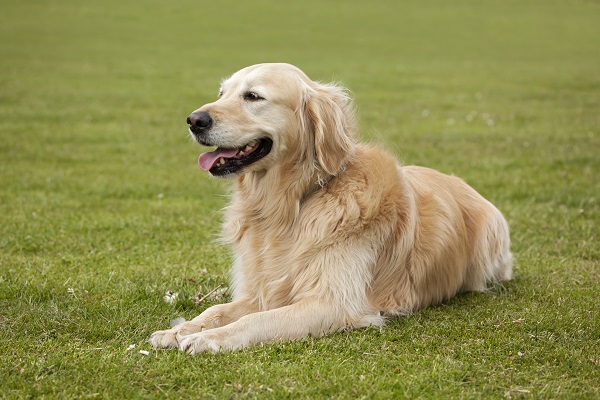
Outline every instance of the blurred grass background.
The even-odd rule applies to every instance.
[[[0,336],[2,397],[295,397],[422,397],[479,398],[484,397],[597,398],[600,367],[598,204],[600,159],[600,3],[596,1],[395,1],[293,2],[113,1],[2,1],[0,16]],[[404,163],[425,165],[463,177],[504,212],[511,225],[517,278],[491,295],[465,295],[444,306],[391,322],[382,330],[366,330],[218,355],[190,357],[174,352],[137,353],[138,349],[150,350],[144,339],[177,316],[192,317],[217,299],[196,307],[189,297],[227,283],[228,251],[214,243],[228,182],[211,180],[195,167],[199,149],[188,139],[185,118],[193,109],[215,98],[220,80],[248,64],[280,61],[296,64],[315,80],[341,82],[352,90],[359,111],[363,139],[391,148]],[[166,289],[181,293],[174,306],[162,302]]]

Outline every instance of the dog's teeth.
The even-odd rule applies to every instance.
[[[248,149],[249,147],[250,149],[253,148],[256,144],[256,140],[254,140],[249,143],[248,144],[246,148]]]
[[[220,158],[219,163],[220,165],[224,165],[225,164],[225,160],[222,156],[222,158]]]
[[[249,145],[247,145],[244,150],[244,151],[248,151],[252,149],[253,146]]]

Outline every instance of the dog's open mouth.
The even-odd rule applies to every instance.
[[[205,171],[209,171],[214,176],[222,176],[239,172],[243,168],[263,158],[270,152],[273,143],[271,139],[265,138],[254,140],[239,148],[226,148],[220,147],[213,151],[201,154],[198,160],[198,167]]]

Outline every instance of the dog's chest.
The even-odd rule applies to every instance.
[[[315,271],[309,271],[313,267],[309,261],[315,258],[315,242],[306,238],[302,240],[292,231],[280,233],[279,235],[270,234],[259,224],[246,225],[242,224],[240,227],[244,233],[234,242],[234,249],[237,261],[235,265],[234,275],[238,277],[238,289],[242,291],[242,295],[249,295],[256,297],[261,309],[271,309],[287,305],[299,300],[302,295],[312,284],[306,277],[315,275]]]

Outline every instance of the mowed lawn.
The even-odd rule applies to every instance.
[[[600,4],[596,1],[318,1],[288,2],[116,1],[2,1],[0,12],[0,398],[492,398],[598,398],[600,394]],[[146,341],[153,331],[166,328],[177,317],[191,318],[210,305],[227,300],[229,252],[216,241],[229,182],[211,179],[195,166],[201,149],[189,139],[185,119],[191,111],[216,97],[220,80],[244,66],[269,60],[295,63],[315,80],[341,82],[352,90],[359,112],[363,139],[391,149],[405,164],[420,164],[462,177],[500,208],[511,225],[516,278],[483,294],[464,294],[441,306],[391,321],[382,329],[368,329],[214,355],[189,356],[176,351],[154,351]],[[167,290],[178,294],[172,303],[163,299]]]

